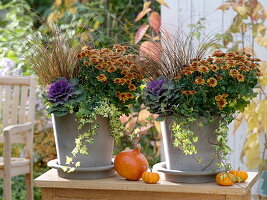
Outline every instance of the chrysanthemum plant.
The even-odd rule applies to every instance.
[[[227,168],[231,167],[226,163],[227,157],[231,150],[227,145],[227,138],[228,124],[233,120],[236,113],[243,110],[249,104],[249,100],[257,95],[252,89],[256,87],[259,73],[259,59],[250,57],[251,55],[241,52],[224,53],[219,50],[217,50],[211,55],[206,58],[202,58],[198,56],[187,61],[179,59],[178,55],[174,56],[174,47],[169,45],[166,51],[162,50],[161,61],[157,61],[150,57],[144,59],[147,64],[147,69],[150,74],[151,81],[147,83],[138,101],[146,105],[151,113],[156,113],[162,116],[167,115],[173,115],[174,121],[171,126],[173,134],[173,145],[188,155],[194,155],[198,153],[194,145],[199,139],[190,129],[191,124],[204,116],[206,122],[198,125],[203,126],[207,123],[219,122],[219,128],[215,131],[217,136],[217,143],[213,143],[214,149],[214,156],[221,161],[217,166]],[[157,69],[156,73],[148,70],[152,63],[157,62]],[[171,61],[180,61],[181,63],[171,63]],[[188,56],[187,59],[191,56],[185,53],[184,56]],[[201,158],[196,159],[201,163]]]
[[[129,105],[135,102],[136,95],[140,92],[140,87],[143,78],[139,70],[140,67],[135,63],[135,55],[131,54],[126,46],[114,45],[113,49],[94,49],[76,42],[76,45],[64,34],[57,29],[51,29],[52,37],[52,41],[47,42],[34,43],[31,55],[28,59],[39,78],[40,82],[47,90],[43,93],[44,100],[48,113],[57,116],[63,116],[69,114],[75,113],[80,129],[87,123],[92,123],[90,129],[84,133],[81,133],[75,141],[76,146],[71,153],[66,159],[66,163],[69,167],[63,169],[69,172],[74,171],[79,165],[79,161],[74,162],[74,158],[78,153],[83,154],[88,154],[86,143],[93,143],[93,136],[97,134],[96,131],[99,126],[96,120],[97,115],[109,118],[111,133],[116,142],[123,134],[123,126],[120,120],[120,115],[130,113]]]

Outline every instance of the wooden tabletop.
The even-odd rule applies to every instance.
[[[52,169],[35,179],[35,186],[45,188],[64,188],[100,190],[116,190],[139,191],[146,191],[169,192],[197,193],[212,194],[232,194],[241,195],[246,194],[246,191],[250,190],[256,181],[257,177],[257,172],[249,172],[247,181],[244,183],[235,184],[234,186],[220,186],[215,183],[190,184],[178,183],[174,183],[162,180],[161,180],[156,184],[146,184],[141,181],[130,181],[126,180],[118,175],[117,174],[111,177],[101,179],[85,180],[67,179],[59,177],[56,169]]]

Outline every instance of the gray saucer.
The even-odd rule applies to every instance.
[[[93,179],[109,177],[114,175],[115,173],[113,162],[111,165],[98,167],[87,167],[89,168],[80,167],[76,168],[74,172],[72,172],[68,173],[63,171],[62,168],[64,166],[59,165],[57,159],[56,159],[49,161],[47,164],[49,167],[57,169],[58,173],[59,176],[63,178],[78,179]]]
[[[163,175],[164,179],[171,182],[182,183],[202,183],[215,182],[215,178],[216,174],[220,172],[220,170],[214,171],[184,171],[174,170],[170,170],[166,168],[166,163],[164,162],[160,162],[162,163],[158,163],[153,166],[153,170],[163,173]]]

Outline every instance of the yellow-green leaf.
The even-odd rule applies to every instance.
[[[238,13],[243,16],[247,15],[248,8],[245,6],[237,6],[237,8],[236,8]]]
[[[144,2],[143,6],[143,10],[146,10],[148,7],[149,9],[149,7],[151,3],[151,1],[148,1]]]
[[[226,3],[222,5],[217,8],[218,9],[224,11],[229,9],[230,7],[230,3]]]
[[[73,158],[66,156],[66,164],[68,165],[72,163],[73,159]]]
[[[75,165],[75,167],[79,167],[80,166],[80,162],[77,162]]]
[[[258,37],[256,38],[255,39],[255,40],[260,46],[267,47],[267,39],[263,37]]]
[[[74,7],[69,7],[67,10],[68,12],[72,14],[76,14],[77,13],[77,9]]]
[[[68,169],[68,167],[64,166],[62,166],[61,168],[65,173]]]
[[[62,0],[55,0],[54,5],[56,6],[60,6],[62,4]]]
[[[246,158],[245,161],[246,159],[245,163],[249,170],[253,169],[257,167],[261,164],[260,152],[260,148],[259,139],[258,133],[254,133],[249,135],[248,136],[245,142],[241,156],[241,157],[244,162],[244,158]]]
[[[234,122],[233,133],[235,133],[240,126],[242,122],[243,118],[243,114],[241,113],[235,118]]]
[[[135,22],[136,22],[143,18],[146,14],[152,10],[151,8],[147,8],[147,9],[141,11],[137,16],[135,20]]]
[[[68,171],[68,173],[74,172],[75,170],[74,166],[73,168],[72,166]]]
[[[164,6],[168,7],[169,8],[168,4],[163,0],[157,0],[157,2]]]
[[[98,29],[101,23],[100,21],[96,20],[93,26],[94,31],[95,30]]]

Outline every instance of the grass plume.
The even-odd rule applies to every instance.
[[[185,67],[189,65],[192,59],[197,58],[201,59],[206,56],[209,50],[215,43],[216,39],[210,35],[197,39],[195,35],[195,30],[191,31],[187,34],[180,30],[179,30],[174,34],[172,35],[165,30],[161,29],[161,39],[160,43],[156,41],[150,41],[146,43],[149,45],[141,45],[140,50],[140,59],[143,64],[146,75],[148,79],[154,79],[160,76],[163,76],[169,79],[173,78]]]
[[[29,47],[29,51],[25,57],[28,62],[32,67],[39,79],[40,84],[43,86],[50,84],[55,79],[61,77],[65,77],[68,79],[77,77],[79,70],[77,63],[77,54],[81,51],[82,47],[86,45],[86,40],[82,40],[81,34],[77,33],[71,36],[68,32],[64,32],[59,29],[56,25],[52,24],[45,24],[45,28],[46,32],[42,33],[38,32],[32,38],[28,39],[30,44]]]

